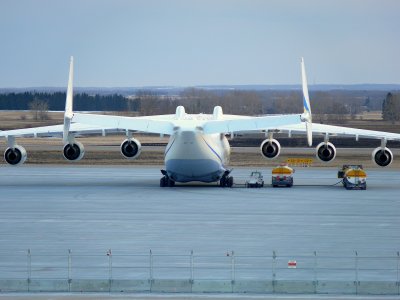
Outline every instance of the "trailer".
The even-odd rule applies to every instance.
[[[366,190],[366,185],[367,187],[366,181],[367,175],[365,171],[362,166],[363,165],[344,165],[341,167],[343,168],[338,171],[338,178],[341,178],[343,186],[348,190],[352,190],[357,189],[362,190]]]
[[[276,167],[272,169],[272,186],[274,187],[278,187],[280,186],[285,187],[292,187],[293,185],[293,177],[294,169],[293,169],[286,164],[282,164],[282,165]]]

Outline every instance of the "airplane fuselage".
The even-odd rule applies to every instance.
[[[224,134],[205,134],[195,131],[179,131],[171,136],[165,151],[165,165],[168,176],[173,180],[177,182],[188,182],[192,181],[211,182],[218,181],[226,171],[226,166],[229,162],[230,148],[228,141]]]

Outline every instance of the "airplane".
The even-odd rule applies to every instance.
[[[216,182],[222,187],[232,187],[233,179],[228,168],[230,153],[230,146],[226,135],[245,134],[258,132],[265,134],[266,138],[260,145],[261,154],[267,159],[273,159],[279,156],[281,148],[280,143],[272,136],[276,133],[287,133],[290,138],[294,134],[306,134],[308,146],[312,147],[313,135],[323,135],[325,140],[316,146],[316,157],[323,162],[330,162],[336,158],[336,148],[328,139],[333,136],[355,137],[356,141],[360,138],[369,138],[381,140],[381,145],[372,151],[372,159],[378,166],[387,167],[393,162],[393,153],[386,146],[388,140],[400,140],[400,134],[335,126],[313,123],[305,68],[304,59],[301,59],[301,68],[303,103],[303,113],[274,115],[250,116],[229,115],[225,114],[220,106],[215,106],[212,114],[186,114],[184,106],[177,106],[175,114],[134,117],[129,117],[83,113],[77,113],[73,111],[73,84],[74,62],[72,56],[70,62],[69,75],[63,124],[59,125],[0,131],[0,137],[5,139],[8,146],[4,153],[4,158],[7,163],[14,166],[23,164],[27,158],[26,149],[16,143],[16,137],[57,137],[63,140],[63,157],[70,161],[78,161],[84,157],[84,147],[76,138],[83,135],[94,134],[125,133],[126,139],[122,141],[120,148],[122,155],[128,159],[135,159],[139,157],[141,152],[141,143],[133,137],[133,133],[139,132],[169,135],[169,141],[165,150],[165,169],[161,170],[160,187],[173,187],[176,182],[181,183],[196,181],[209,183]]]

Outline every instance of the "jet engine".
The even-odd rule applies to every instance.
[[[25,149],[22,146],[16,145],[14,147],[10,147],[5,150],[4,157],[5,160],[8,164],[16,166],[24,163],[27,157],[27,153]]]
[[[281,148],[280,143],[275,139],[267,139],[263,141],[260,147],[261,153],[265,158],[269,159],[273,159],[279,156]]]
[[[121,145],[121,153],[125,158],[130,159],[135,159],[140,155],[141,151],[141,143],[137,140],[133,138],[131,138],[123,141]]]
[[[334,145],[332,143],[328,142],[321,142],[316,148],[316,155],[319,160],[323,162],[329,162],[334,160],[336,156],[336,149]]]
[[[388,166],[392,163],[393,159],[393,155],[391,151],[391,150],[386,147],[383,148],[379,147],[375,149],[372,154],[372,160],[379,166],[384,167]]]
[[[82,159],[84,155],[85,152],[84,147],[82,144],[82,143],[74,141],[72,144],[66,144],[63,149],[63,154],[64,158],[70,161],[78,161]]]

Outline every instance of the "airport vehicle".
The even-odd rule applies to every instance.
[[[281,186],[286,187],[292,187],[293,185],[293,176],[294,170],[290,167],[287,165],[283,164],[272,169],[272,181],[271,183],[273,187],[277,187]]]
[[[342,169],[338,171],[338,178],[342,178],[342,183],[345,188],[349,190],[352,189],[357,189],[366,190],[366,185],[367,187],[366,181],[367,175],[365,171],[362,166],[363,165],[343,165]]]
[[[187,114],[183,106],[177,106],[175,114],[151,116],[131,117],[77,113],[73,111],[73,58],[71,57],[64,118],[64,123],[59,125],[1,131],[0,138],[6,139],[8,145],[4,153],[5,161],[9,164],[15,166],[23,164],[28,156],[24,147],[17,144],[16,137],[62,137],[64,158],[70,161],[78,161],[83,158],[85,150],[83,145],[77,140],[78,136],[93,134],[105,136],[110,133],[122,132],[127,136],[121,143],[120,150],[123,156],[128,159],[137,159],[141,152],[141,143],[132,136],[134,132],[154,133],[170,136],[169,142],[165,150],[165,169],[161,170],[163,176],[160,181],[160,186],[172,186],[177,182],[199,181],[204,182],[218,182],[223,187],[233,186],[233,179],[230,175],[231,170],[227,167],[230,155],[230,146],[226,137],[227,133],[232,136],[236,133],[259,133],[267,138],[260,145],[261,154],[267,159],[273,159],[279,156],[281,148],[280,143],[274,137],[274,133],[287,133],[290,137],[294,134],[303,134],[307,136],[308,145],[312,146],[313,135],[323,135],[325,140],[316,146],[316,157],[324,162],[331,162],[336,157],[336,148],[329,140],[329,136],[339,136],[361,138],[381,139],[381,145],[373,151],[372,157],[376,164],[383,167],[390,165],[393,160],[393,154],[386,146],[388,140],[400,140],[400,134],[350,128],[313,123],[304,63],[301,58],[301,65],[303,100],[303,113],[282,115],[247,116],[231,115],[224,114],[221,106],[215,106],[212,114]]]
[[[257,171],[252,171],[249,178],[246,182],[246,187],[249,188],[253,188],[263,187],[264,185],[264,181],[261,172]]]

